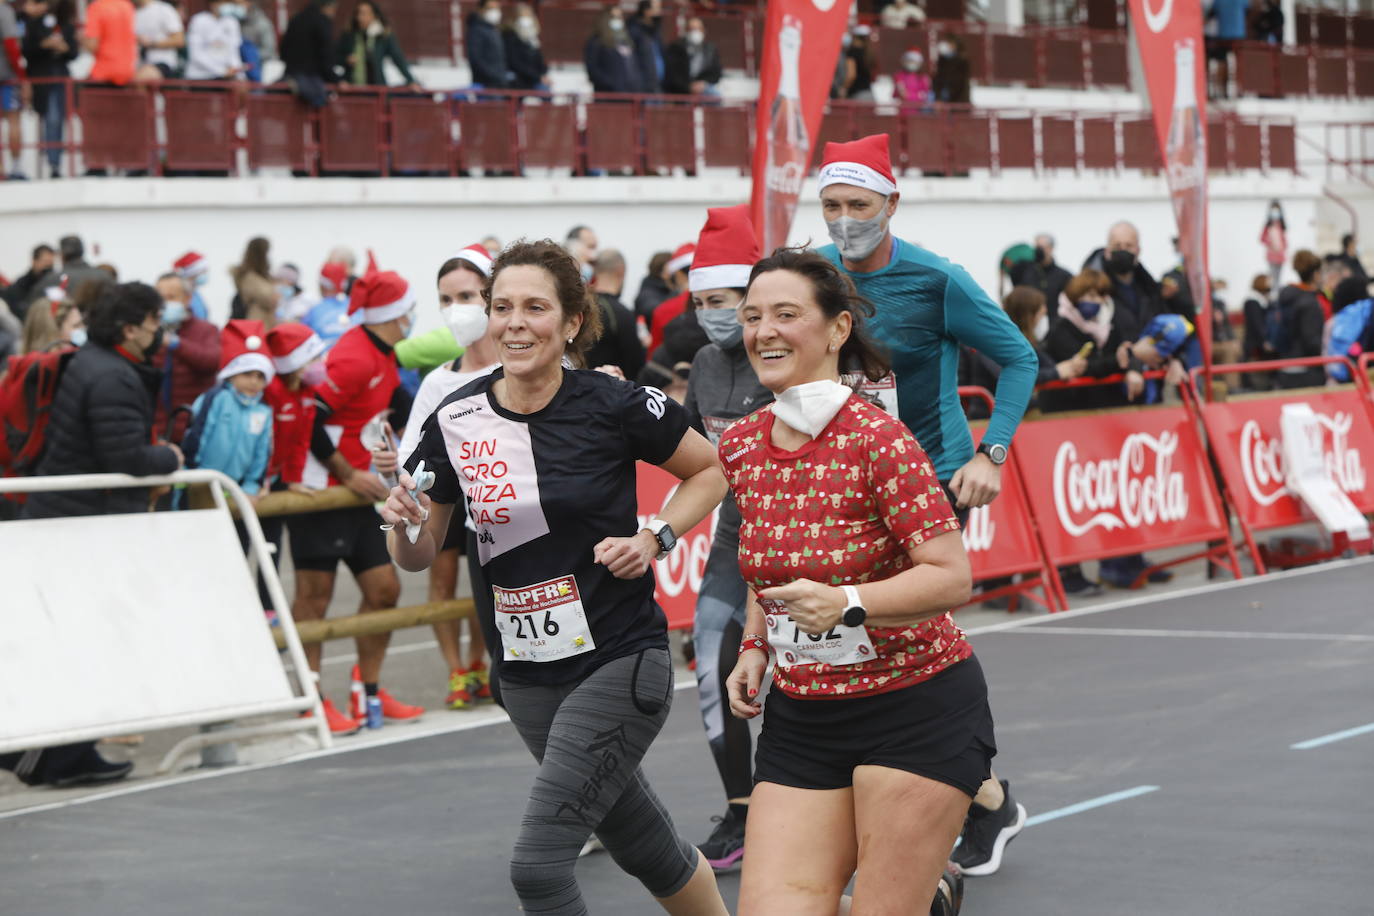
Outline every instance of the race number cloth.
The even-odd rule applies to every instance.
[[[608,660],[666,643],[666,620],[653,598],[653,570],[634,580],[619,580],[592,558],[595,545],[609,536],[631,536],[638,531],[635,460],[661,464],[672,456],[689,427],[683,408],[656,389],[644,388],[593,371],[565,370],[562,385],[547,407],[529,415],[509,412],[498,404],[491,388],[505,376],[500,368],[448,395],[425,423],[418,446],[405,464],[410,471],[422,460],[437,474],[429,496],[434,502],[463,506],[476,530],[480,560],[491,584],[508,595],[569,578],[589,627],[591,650],[564,644],[562,609],[554,617],[560,630],[514,643],[519,652],[543,650],[542,655],[512,655],[493,618],[480,620],[489,645],[503,647],[502,677],[515,682],[546,685],[573,682]],[[562,645],[564,655],[548,658],[550,647]],[[559,640],[543,646],[533,644],[540,639]],[[542,628],[543,611],[532,619]]]
[[[760,598],[759,602],[764,612],[767,637],[780,667],[788,668],[808,664],[819,664],[841,666],[857,664],[874,658],[874,648],[865,626],[851,627],[839,624],[825,633],[813,635],[805,632],[788,614],[784,603],[771,599]]]
[[[719,451],[741,514],[740,563],[744,580],[755,591],[804,579],[835,586],[887,579],[912,566],[907,550],[960,527],[929,460],[905,426],[855,393],[818,437],[790,453],[770,444],[773,417],[771,405],[734,424],[722,438]],[[888,691],[918,683],[972,654],[962,632],[946,614],[916,625],[901,627],[865,626],[875,656],[871,660],[841,663],[833,661],[776,668],[775,684],[792,697],[819,699]]]
[[[521,589],[494,588],[495,624],[502,637],[502,659],[538,662],[550,662],[593,651],[595,647],[575,578],[571,576],[565,576]]]

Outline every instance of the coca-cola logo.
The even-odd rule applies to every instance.
[[[1079,463],[1076,445],[1069,440],[1061,444],[1056,455],[1053,472],[1053,498],[1060,523],[1066,532],[1076,537],[1098,528],[1108,531],[1182,520],[1187,514],[1189,499],[1183,474],[1172,469],[1172,461],[1179,444],[1178,433],[1164,432],[1156,436],[1145,433],[1134,433],[1125,438],[1117,457]]]
[[[968,522],[961,533],[966,552],[984,552],[990,550],[994,541],[996,530],[996,523],[992,520],[990,506],[982,506],[972,510],[969,515]]]
[[[1290,493],[1286,483],[1281,439],[1266,436],[1257,420],[1251,419],[1241,428],[1240,453],[1242,475],[1249,496],[1262,506],[1272,505]],[[1360,452],[1350,446],[1349,433],[1353,425],[1353,415],[1339,410],[1332,415],[1315,413],[1324,434],[1323,457],[1327,473],[1335,485],[1347,494],[1361,493],[1366,489],[1367,479]]]
[[[804,162],[793,160],[778,164],[769,165],[766,172],[766,185],[770,190],[785,194],[796,196],[800,195],[804,174]]]

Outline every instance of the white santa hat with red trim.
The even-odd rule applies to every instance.
[[[842,143],[829,142],[825,145],[820,169],[818,174],[820,191],[832,184],[846,184],[868,189],[886,196],[895,192],[897,188],[892,170],[889,149],[889,134],[881,133]]]
[[[174,262],[173,267],[176,272],[184,278],[192,278],[204,273],[208,270],[208,262],[202,254],[194,251],[189,251]]]
[[[276,326],[267,333],[267,342],[275,369],[280,374],[287,375],[302,368],[326,351],[327,345],[310,327],[298,322],[288,322]]]
[[[349,301],[349,315],[360,312],[363,323],[372,325],[385,323],[406,315],[416,307],[416,298],[410,285],[393,270],[367,273],[355,282]]]
[[[485,278],[490,278],[493,261],[492,257],[486,248],[478,243],[467,246],[456,253],[453,257],[464,261],[471,265]]]
[[[708,218],[699,236],[688,280],[688,291],[697,292],[709,289],[746,287],[754,264],[761,258],[759,244],[750,218],[748,205],[708,209]]]
[[[670,275],[679,271],[689,268],[693,263],[696,246],[689,242],[678,247],[673,253],[666,266]]]
[[[260,320],[234,319],[227,323],[221,334],[221,354],[220,369],[216,379],[224,381],[235,375],[251,371],[261,371],[269,381],[275,376],[275,368],[268,349],[265,326]]]

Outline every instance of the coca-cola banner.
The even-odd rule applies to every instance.
[[[1284,397],[1276,397],[1203,405],[1203,416],[1216,460],[1223,476],[1232,505],[1245,523],[1255,530],[1298,524],[1311,518],[1285,486],[1280,421],[1283,404],[1298,402],[1309,404],[1318,418],[1324,437],[1323,449],[1328,476],[1363,513],[1374,512],[1374,430],[1358,391],[1346,390]]]
[[[765,255],[785,244],[817,138],[852,0],[769,0],[763,41],[752,177],[751,217]]]
[[[678,545],[669,555],[655,564],[655,599],[665,611],[670,630],[692,627],[696,603],[711,544],[711,537],[717,514],[713,513],[688,532],[678,534]],[[661,511],[679,484],[678,479],[657,466],[641,462],[637,466],[637,498],[639,523],[644,526]]]
[[[1081,417],[1027,422],[1018,427],[1015,446],[1024,475],[1028,503],[1042,535],[1050,561],[1058,565],[1228,537],[1227,529],[1198,430],[1184,407],[1095,414]]]
[[[1042,562],[1031,525],[1014,455],[1003,469],[1001,492],[990,505],[972,510],[963,532],[963,542],[969,557],[974,582],[1040,569]],[[972,429],[976,446],[981,440],[983,429]]]
[[[1132,21],[1153,111],[1153,120],[1165,169],[1177,225],[1180,251],[1198,316],[1197,331],[1205,366],[1211,364],[1211,300],[1208,258],[1206,91],[1207,64],[1203,44],[1202,3],[1179,0],[1129,0]]]

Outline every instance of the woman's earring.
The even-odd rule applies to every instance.
[[[573,344],[574,340],[573,338],[568,338],[567,341],[567,345],[571,346]]]
[[[836,347],[833,341],[828,345],[828,352],[832,352],[831,353],[835,352]]]

